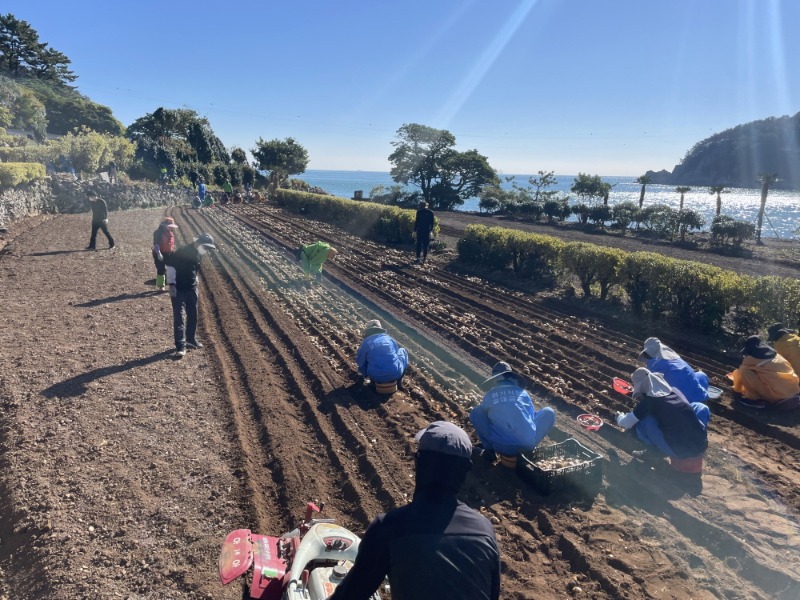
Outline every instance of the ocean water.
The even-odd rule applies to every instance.
[[[352,198],[355,190],[362,190],[364,199],[368,197],[372,189],[378,185],[389,187],[395,184],[388,173],[368,171],[343,171],[309,170],[298,178],[339,197]],[[797,239],[800,235],[800,192],[794,191],[770,190],[767,202],[762,237],[778,237],[784,239]],[[756,223],[760,201],[760,188],[730,188],[730,192],[722,194],[722,214],[729,215],[736,219]],[[635,182],[635,176],[603,176],[602,179],[613,186],[609,199],[609,205],[630,201],[638,203],[641,186]],[[716,212],[716,194],[709,194],[706,187],[696,187],[684,195],[684,207],[698,212],[705,217],[707,230]],[[670,186],[649,184],[646,189],[645,205],[666,204],[677,209],[681,196]],[[550,188],[571,196],[573,204],[577,199],[568,191],[574,180],[575,175],[557,175],[557,184]],[[467,200],[458,210],[478,212],[478,198]],[[514,175],[517,185],[526,186],[531,175]],[[511,183],[503,180],[510,175],[501,175],[503,188],[511,189]]]

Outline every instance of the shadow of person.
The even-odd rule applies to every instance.
[[[85,252],[85,249],[74,249],[72,250],[59,250],[43,252],[30,253],[28,256],[38,257],[41,256],[52,256],[64,254],[75,253],[81,253]]]
[[[159,295],[163,292],[156,290],[148,290],[134,294],[127,293],[105,298],[97,299],[74,305],[76,307],[85,308],[89,308],[122,301],[139,299]]]
[[[41,391],[41,395],[48,398],[64,397],[77,397],[87,392],[87,384],[105,377],[148,365],[168,357],[172,354],[174,350],[165,350],[147,357],[130,360],[122,364],[99,368],[73,377],[53,385]]]

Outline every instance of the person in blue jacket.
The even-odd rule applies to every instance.
[[[483,457],[493,461],[496,452],[503,455],[512,456],[534,449],[555,425],[555,413],[551,407],[545,407],[535,411],[531,397],[524,389],[526,384],[525,379],[514,373],[507,362],[499,362],[494,365],[491,377],[484,384],[493,383],[494,385],[485,395],[481,403],[470,412],[470,420],[484,449]]]
[[[662,374],[667,383],[681,393],[690,403],[697,402],[706,402],[708,397],[707,392],[709,384],[708,376],[701,371],[696,371],[673,350],[660,342],[659,338],[651,337],[645,340],[643,351],[638,355],[638,360],[645,363],[646,367],[650,372]]]
[[[408,355],[407,350],[403,348],[390,336],[386,332],[379,320],[372,320],[366,323],[363,333],[363,340],[357,353],[357,363],[360,374],[365,378],[369,378],[373,384],[386,383],[397,381],[400,388],[402,378],[408,366]]]

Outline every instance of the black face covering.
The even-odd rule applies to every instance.
[[[472,466],[471,459],[454,456],[438,452],[424,451],[416,453],[416,478],[415,497],[420,493],[427,497],[437,497],[456,495],[464,482],[467,474]]]

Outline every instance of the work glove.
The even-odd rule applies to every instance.
[[[159,262],[163,262],[164,260],[163,254],[162,254],[160,250],[159,250],[156,255]]]
[[[177,296],[177,292],[176,285],[174,284],[170,284],[169,287],[169,296],[173,298]]]
[[[103,220],[103,224],[107,226],[108,224],[108,220],[107,218]]]
[[[621,421],[624,417],[626,413],[625,413],[618,411],[617,410],[615,419],[617,424],[619,425]]]

